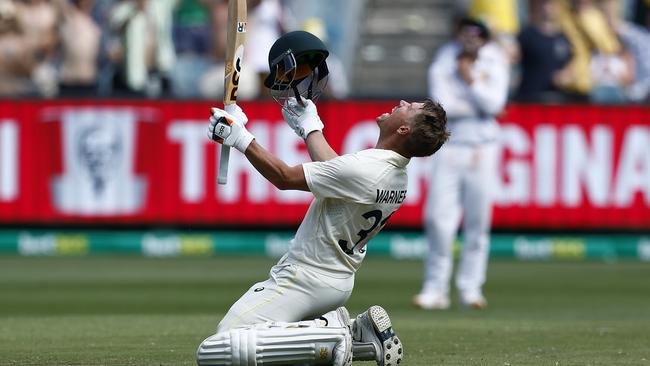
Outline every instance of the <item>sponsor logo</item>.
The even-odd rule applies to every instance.
[[[231,85],[230,89],[230,93],[229,97],[230,101],[235,102],[237,98],[239,79],[241,72],[241,66],[243,55],[244,50],[244,46],[240,45],[237,49],[235,53],[234,57],[231,63],[230,67],[226,66],[226,74],[232,70],[229,83]]]
[[[78,107],[46,110],[44,120],[55,120],[61,122],[62,136],[62,159],[64,170],[61,175],[54,178],[51,187],[54,206],[63,214],[90,216],[133,214],[142,210],[146,193],[146,179],[134,175],[136,144],[135,135],[138,121],[147,111],[137,111],[131,108],[94,108]]]
[[[142,237],[142,251],[145,256],[160,257],[187,256],[210,256],[214,254],[214,244],[210,235],[169,235],[147,234]]]
[[[514,242],[514,252],[516,257],[520,259],[549,259],[553,258],[560,259],[583,259],[586,255],[586,245],[584,239],[576,238],[571,239],[567,238],[544,238],[537,240],[531,239],[524,237],[517,237]]]
[[[390,256],[397,259],[420,259],[426,256],[428,249],[428,245],[425,237],[421,236],[410,239],[400,235],[393,235],[390,239]]]
[[[39,256],[37,255],[53,256],[57,255],[64,256],[69,256],[86,255],[89,251],[89,240],[87,236],[82,234],[58,234],[46,233],[41,235],[29,233],[20,233],[18,237],[18,253],[25,256]]]

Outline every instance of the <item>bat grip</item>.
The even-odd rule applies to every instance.
[[[221,149],[219,162],[218,169],[217,181],[219,185],[223,185],[227,184],[228,176],[229,157],[231,148],[225,145],[221,145]],[[227,104],[224,100],[224,106]],[[231,103],[235,103],[233,100]]]
[[[221,148],[220,158],[218,172],[218,176],[217,178],[218,184],[223,185],[227,184],[228,169],[229,157],[231,148],[228,146],[222,145]]]

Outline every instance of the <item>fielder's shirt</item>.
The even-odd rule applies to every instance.
[[[343,155],[324,162],[313,162],[302,164],[307,184],[315,197],[291,244],[287,258],[291,261],[305,264],[321,272],[334,276],[346,277],[356,272],[365,256],[367,242],[377,234],[405,199],[407,186],[407,166],[409,159],[391,150],[375,149],[367,149],[353,154]]]

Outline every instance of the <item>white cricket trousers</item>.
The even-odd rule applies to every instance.
[[[315,271],[304,265],[293,263],[288,263],[284,258],[271,268],[269,279],[255,284],[238,300],[231,307],[217,327],[217,333],[237,327],[268,322],[296,322],[306,319],[316,318],[345,304],[350,296],[354,285],[354,274],[344,278],[337,278],[328,276]]]
[[[432,158],[433,168],[431,172],[428,195],[424,211],[426,233],[429,249],[425,262],[424,281],[422,293],[448,295],[453,262],[453,245],[462,217],[464,241],[456,276],[456,286],[462,296],[469,296],[481,294],[481,288],[485,281],[489,251],[489,239],[492,205],[497,175],[499,147],[496,142],[477,145],[445,144]]]

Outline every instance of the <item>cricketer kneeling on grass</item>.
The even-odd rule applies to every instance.
[[[203,341],[196,352],[198,365],[272,365],[276,364],[349,365],[355,360],[375,360],[380,366],[397,365],[403,358],[403,349],[385,309],[375,305],[352,320],[344,306],[352,291],[355,273],[365,256],[367,243],[383,227],[405,198],[407,183],[407,165],[411,157],[428,156],[437,151],[448,138],[445,112],[440,105],[430,100],[410,103],[402,101],[389,112],[376,117],[380,134],[375,148],[340,156],[331,148],[322,134],[323,124],[312,101],[320,91],[319,83],[327,74],[325,63],[327,52],[318,38],[306,32],[292,32],[280,38],[273,46],[269,59],[272,72],[266,83],[276,98],[281,103],[284,119],[305,142],[312,162],[291,167],[264,149],[245,128],[247,117],[236,104],[227,105],[224,111],[213,107],[208,134],[211,139],[240,151],[261,174],[278,188],[313,192],[314,198],[290,246],[289,250],[271,270],[267,280],[254,285],[233,305],[217,327],[216,333]],[[305,73],[305,64],[312,71]]]

